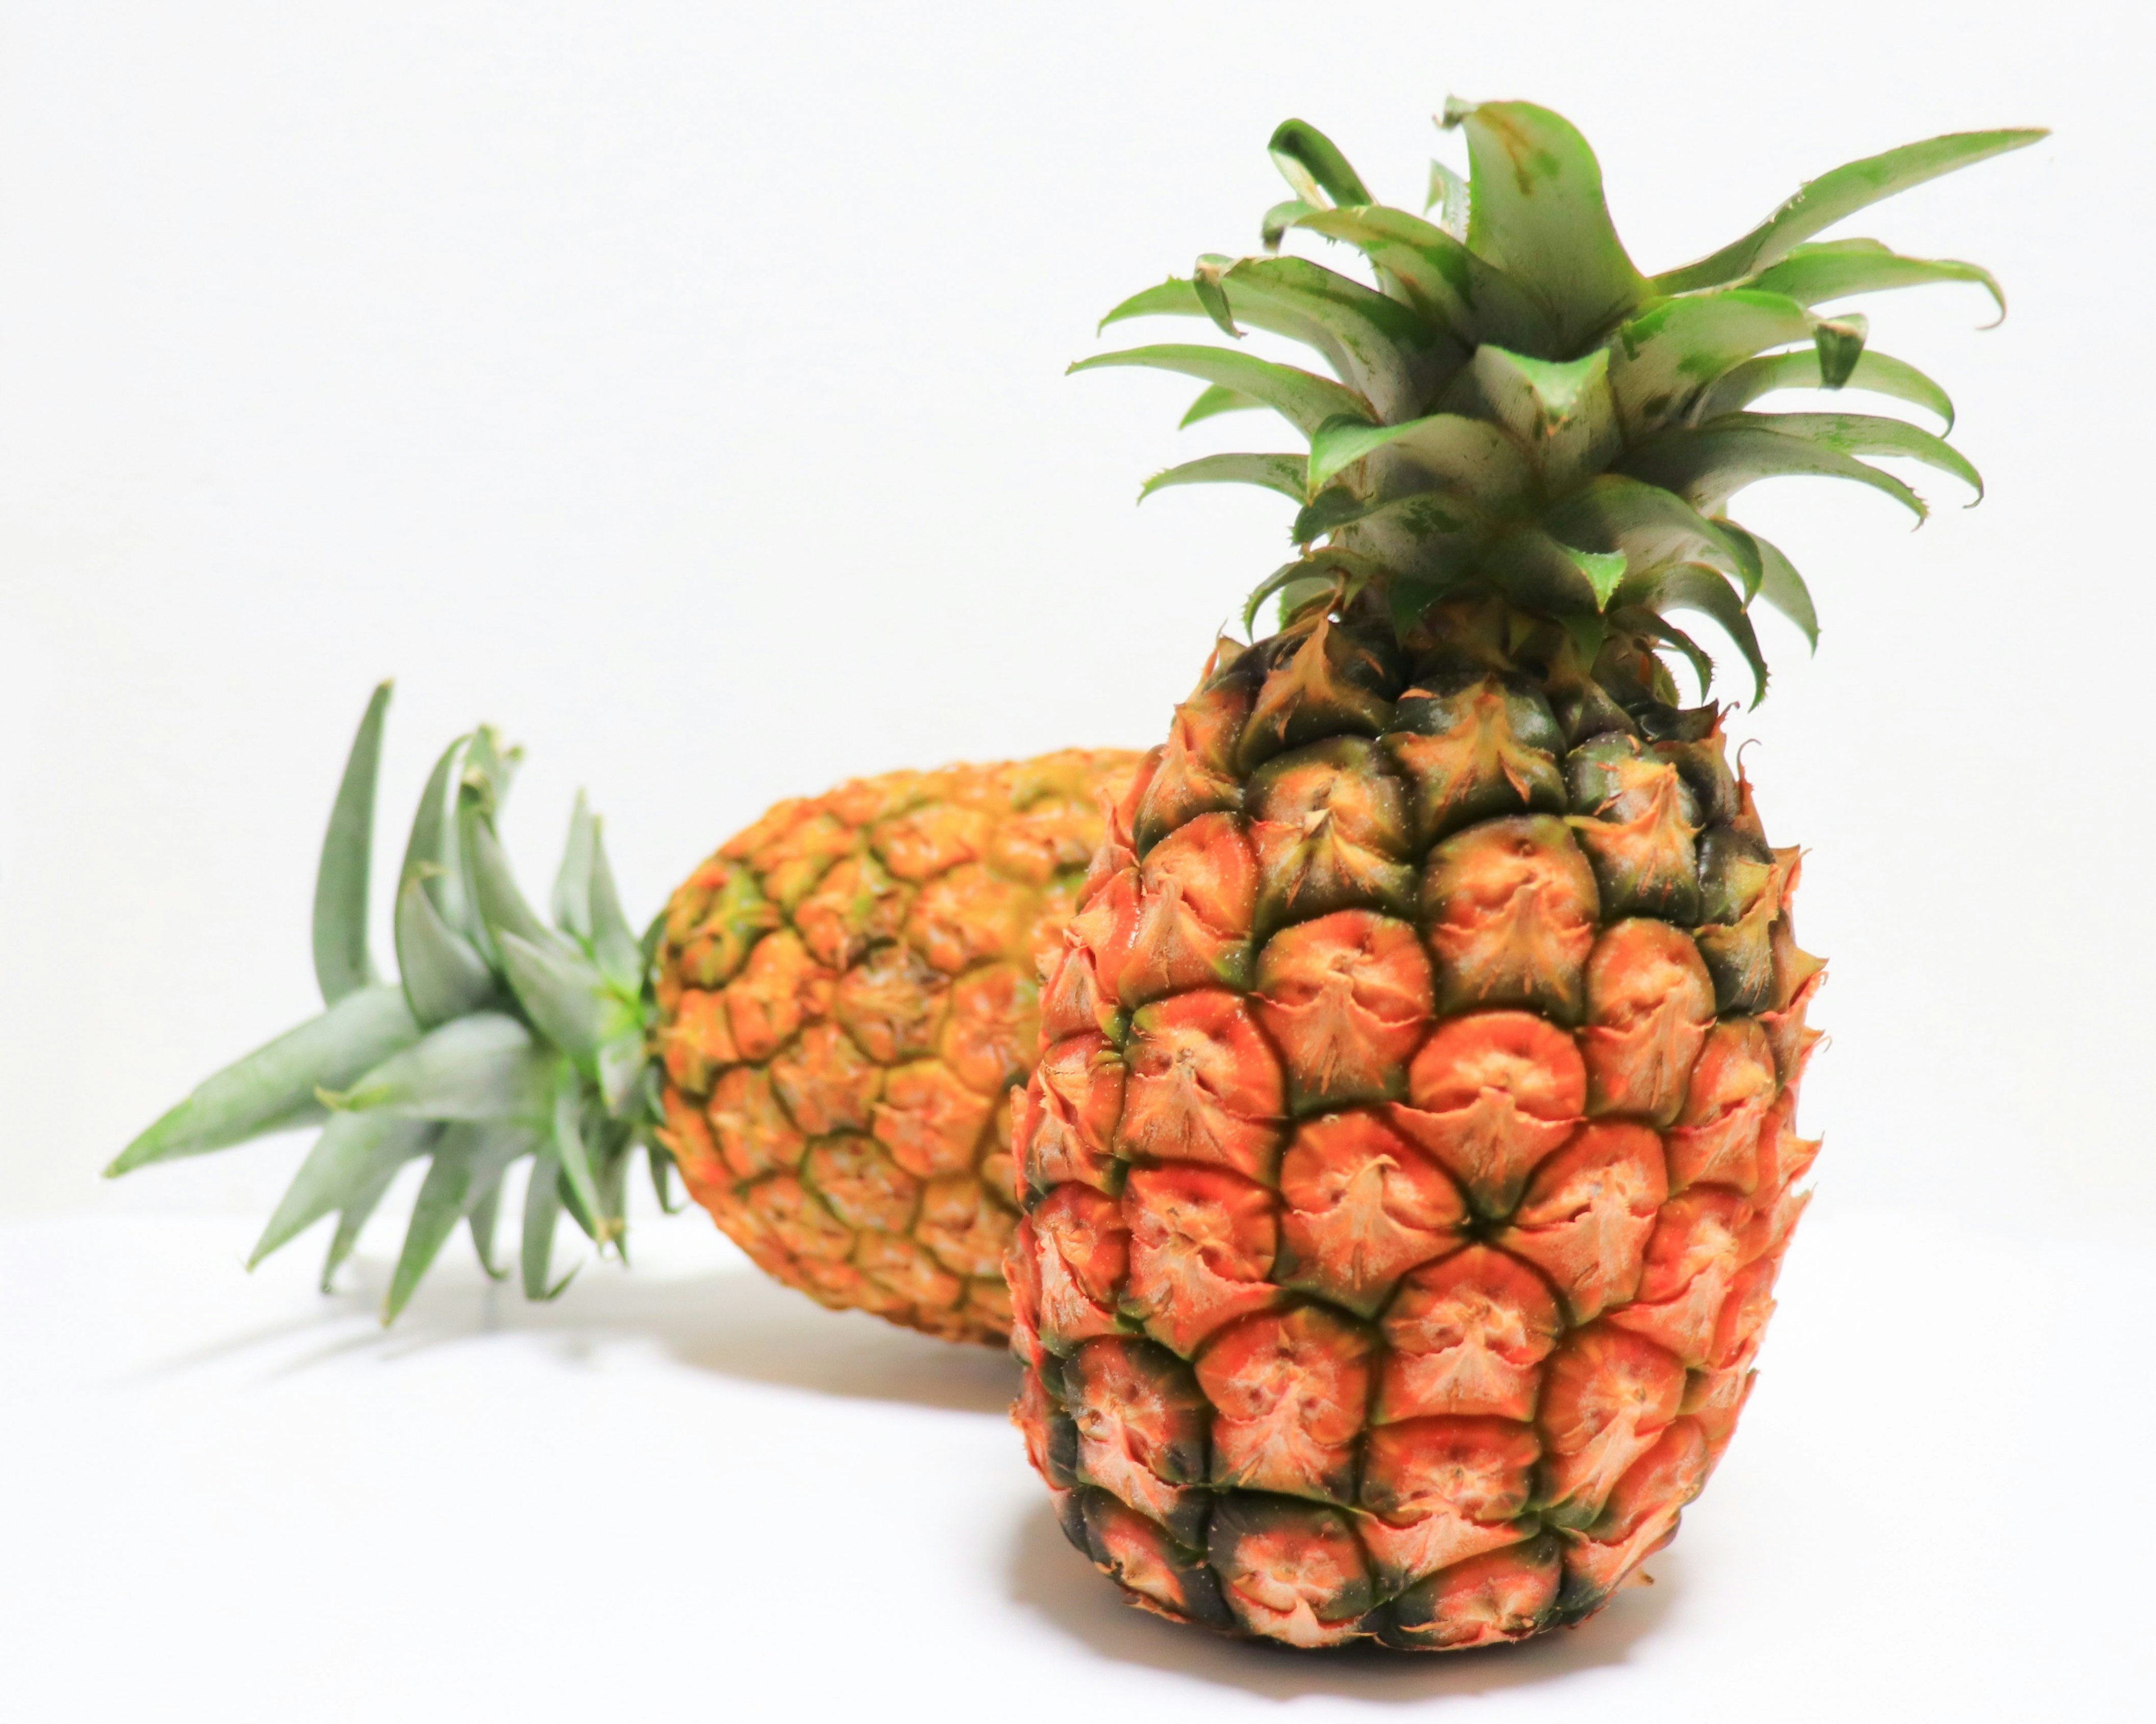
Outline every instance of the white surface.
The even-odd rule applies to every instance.
[[[2156,1224],[2156,1168],[2137,1070],[2156,1035],[2144,659],[2156,613],[2135,521],[2152,460],[2145,283],[2156,277],[2143,52],[2118,1],[1872,0],[1845,16],[1703,0],[1651,5],[1357,3],[852,6],[388,0],[0,4],[0,1211],[108,1205],[265,1209],[282,1162],[249,1153],[96,1188],[95,1168],[204,1073],[311,1011],[305,931],[313,855],[343,747],[373,680],[398,674],[383,797],[387,859],[434,752],[477,716],[531,745],[508,834],[529,877],[550,871],[573,786],[590,786],[634,914],[771,799],[885,767],[1158,737],[1220,619],[1279,558],[1286,509],[1259,493],[1173,491],[1134,511],[1139,478],[1173,459],[1275,435],[1250,415],[1177,438],[1188,385],[1126,373],[1064,379],[1106,307],[1209,249],[1245,249],[1279,187],[1262,145],[1290,113],[1330,129],[1383,194],[1414,198],[1445,92],[1540,99],[1576,119],[1602,154],[1620,229],[1650,267],[1677,263],[1743,230],[1807,176],[1861,153],[1958,127],[2050,122],[2051,142],[1893,200],[1855,229],[1997,268],[2015,313],[1996,332],[1974,289],[1879,295],[1876,339],[1945,380],[1991,499],[1965,514],[1950,480],[1916,475],[1939,512],[1918,535],[1881,499],[1812,484],[1762,486],[1744,508],[1811,576],[1828,627],[1820,658],[1770,629],[1779,679],[1748,759],[1776,841],[1810,845],[1802,925],[1835,968],[1818,1018],[1838,1035],[1806,1098],[1840,1190],[2005,1227],[2133,1232]]]
[[[1724,1465],[1640,1589],[1584,1626],[1529,1648],[1440,1658],[1291,1653],[1229,1644],[1132,1613],[1063,1541],[1003,1414],[1014,1373],[999,1355],[921,1340],[862,1316],[833,1317],[751,1272],[695,1215],[641,1229],[636,1270],[590,1269],[558,1305],[536,1309],[478,1281],[460,1249],[388,1336],[372,1320],[387,1263],[363,1260],[352,1292],[322,1301],[309,1285],[312,1239],[249,1279],[238,1270],[249,1230],[215,1219],[84,1218],[1,1225],[0,1631],[11,1719],[327,1721],[624,1718],[1060,1720],[1371,1717],[1416,1702],[1481,1720],[2076,1720],[2143,1719],[2156,1664],[2144,1612],[2145,1529],[2156,1509],[2144,1449],[2156,1408],[2143,1308],[2156,1253],[2065,1250],[1879,1213],[1810,1218],[1790,1258],[1760,1386]]]

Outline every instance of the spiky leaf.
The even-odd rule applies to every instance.
[[[1676,294],[1744,280],[1768,267],[1817,233],[1878,201],[1951,172],[2035,142],[2049,134],[2042,129],[2011,129],[1946,135],[1848,163],[1808,182],[1750,233],[1706,258],[1653,279],[1656,293]]]
[[[1817,351],[1799,351],[1763,357],[1739,366],[1713,384],[1694,406],[1693,417],[1698,423],[1743,409],[1762,396],[1778,390],[1825,387]],[[1951,429],[1954,416],[1952,401],[1938,384],[1912,365],[1869,348],[1860,356],[1841,388],[1887,396],[1925,408],[1940,418],[1945,429]]]
[[[367,917],[374,816],[382,727],[393,685],[386,681],[375,689],[352,743],[321,848],[313,905],[312,939],[314,968],[326,1006],[380,980],[368,949]]]
[[[1550,110],[1522,102],[1447,104],[1444,120],[1466,131],[1471,169],[1470,249],[1495,264],[1548,312],[1561,357],[1571,357],[1579,346],[1634,310],[1649,296],[1649,288],[1617,238],[1604,202],[1600,167],[1585,141],[1572,125]]]
[[[1797,248],[1785,260],[1758,276],[1756,285],[1761,290],[1784,295],[1805,305],[1869,293],[1948,282],[1963,282],[1980,285],[1990,295],[2001,320],[2006,309],[2003,290],[1990,272],[1977,264],[1948,259],[1922,259],[1900,255],[1874,239],[1851,239]]]
[[[444,1024],[367,1072],[348,1090],[328,1098],[340,1109],[379,1111],[395,1117],[471,1122],[545,1120],[551,1103],[554,1061],[523,1024],[500,1013],[478,1013]]]
[[[419,1040],[421,1031],[398,987],[377,985],[346,995],[328,1010],[215,1074],[136,1137],[105,1171],[113,1178],[148,1163],[209,1152],[264,1134],[312,1123],[326,1116],[319,1093],[346,1085]]]
[[[1163,470],[1148,480],[1140,491],[1141,502],[1161,490],[1182,485],[1220,483],[1251,484],[1278,492],[1301,504],[1306,494],[1306,458],[1301,454],[1223,454],[1204,457]]]
[[[1868,485],[1902,504],[1921,520],[1928,513],[1921,499],[1902,480],[1839,451],[1775,428],[1776,415],[1732,414],[1700,426],[1666,431],[1628,453],[1619,464],[1620,470],[1674,491],[1705,513],[1716,514],[1735,492],[1762,479],[1785,476],[1817,476],[1847,479]]]
[[[1276,411],[1306,435],[1328,418],[1342,414],[1369,420],[1374,417],[1367,401],[1344,386],[1301,370],[1223,348],[1180,345],[1161,345],[1100,355],[1077,362],[1068,368],[1070,372],[1124,367],[1152,368],[1177,372],[1232,389]]]
[[[1335,204],[1363,205],[1374,201],[1358,175],[1330,139],[1309,123],[1294,118],[1280,124],[1268,143],[1268,151],[1300,200],[1314,204],[1328,199]]]

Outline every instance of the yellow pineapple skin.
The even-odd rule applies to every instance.
[[[1249,649],[1225,643],[1117,806],[1043,990],[1043,1052],[1014,1127],[1022,1220],[1009,1260],[1023,1389],[1014,1414],[1072,1541],[1140,1607],[1231,1634],[1313,1648],[1368,1639],[1404,1650],[1446,1650],[1524,1639],[1592,1614],[1671,1537],[1734,1432],[1815,1146],[1795,1134],[1797,1085],[1815,1036],[1804,1020],[1822,968],[1794,942],[1797,852],[1770,848],[1710,708],[1683,712],[1643,643],[1583,674],[1510,658],[1507,621],[1460,613],[1411,646],[1322,614]]]
[[[1029,1076],[1037,1044],[1040,957],[1058,949],[1086,865],[1138,757],[1126,752],[1071,750],[1015,762],[896,772],[850,781],[821,796],[783,801],[719,849],[672,894],[655,962],[654,1049],[663,1070],[664,1143],[693,1197],[763,1270],[832,1309],[860,1309],[950,1341],[1000,1343],[1010,1324],[1002,1259],[1016,1218],[1009,1159],[1012,1089]]]

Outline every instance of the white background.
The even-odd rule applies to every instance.
[[[1650,271],[1707,251],[1835,162],[1947,129],[2050,123],[2051,141],[1895,200],[1851,229],[1995,268],[2014,308],[1997,331],[1977,290],[1936,288],[1873,301],[1874,341],[1944,380],[1992,495],[1974,512],[1941,475],[1921,533],[1881,498],[1799,481],[1760,488],[1739,509],[1805,568],[1827,624],[1819,657],[1770,623],[1775,692],[1740,725],[1773,837],[1808,845],[1803,930],[1834,966],[1816,1019],[1835,1032],[1805,1096],[1820,1164],[1819,1306],[1820,1398],[1763,1403],[1717,1491],[1730,1549],[1801,1522],[1819,1579],[1906,1561],[1944,1519],[2024,1520],[1949,1554],[1989,1604],[1935,1593],[1912,1668],[1942,1668],[1955,1619],[2061,1644],[2103,1610],[2071,1601],[2073,1574],[2128,1575],[2079,1516],[2117,1516],[2129,1385],[2146,1381],[2147,1342],[2060,1300],[2145,1274],[2156,1194],[2147,1103],[2156,932],[2144,732],[2156,606],[2146,567],[2152,203],[2143,85],[2146,53],[2094,8],[1882,3],[1809,16],[1763,5],[1031,7],[74,4],[0,8],[0,1214],[52,1218],[17,1226],[9,1314],[51,1457],[96,1452],[100,1419],[206,1431],[254,1404],[226,1367],[189,1363],[188,1311],[212,1334],[314,1321],[363,1352],[352,1305],[311,1306],[300,1263],[245,1282],[233,1262],[295,1151],[274,1145],[100,1184],[95,1169],[203,1074],[313,1009],[305,935],[313,854],[348,733],[375,680],[398,677],[384,781],[384,866],[433,753],[479,717],[530,746],[507,830],[529,880],[544,883],[577,785],[600,807],[632,916],[770,800],[866,770],[1157,738],[1219,622],[1282,554],[1286,506],[1255,491],[1178,492],[1130,508],[1143,474],[1211,447],[1276,446],[1255,416],[1174,434],[1190,385],[1125,373],[1065,380],[1101,310],[1205,250],[1246,250],[1279,187],[1262,144],[1290,113],[1329,130],[1383,197],[1415,199],[1445,94],[1537,99],[1573,118],[1600,152],[1620,230]],[[526,1340],[530,1439],[588,1383],[547,1377],[578,1331],[665,1337],[664,1298],[578,1288]],[[939,1412],[839,1384],[823,1400],[965,1431],[947,1452],[1031,1511],[988,1388]],[[525,1512],[569,1532],[553,1605],[641,1583],[576,1497],[531,1484]],[[818,1557],[841,1615],[925,1595],[901,1535]],[[304,1494],[272,1495],[291,1547],[221,1582],[242,1614],[331,1558]],[[423,1492],[408,1560],[500,1571],[503,1552]],[[644,1347],[659,1400],[731,1393],[726,1356]],[[711,1440],[708,1468],[649,1496],[709,1523],[749,1478]],[[408,1365],[325,1403],[397,1429],[393,1408],[434,1406]],[[736,1265],[695,1217],[654,1226],[693,1289]],[[130,1414],[89,1391],[153,1355],[187,1387]],[[2030,1515],[2056,1532],[2055,1597],[2010,1609]],[[1852,1410],[1884,1360],[1931,1386],[1898,1421]],[[714,1706],[741,1652],[735,1624],[692,1612]],[[580,1652],[615,1673],[684,1644],[610,1630]],[[441,1372],[489,1357],[470,1312],[434,1318]],[[903,1441],[831,1488],[907,1495]],[[1694,1588],[1736,1583],[1697,1530],[1671,1562]],[[147,1243],[126,1301],[90,1292],[127,1241]],[[1754,1598],[1769,1652],[1805,1619],[1772,1588]],[[2043,1398],[2102,1334],[2082,1405]],[[2095,1631],[2087,1680],[2123,1673],[2128,1642]],[[1771,1460],[1840,1455],[1810,1497]],[[101,1595],[86,1574],[44,1602],[74,1621]],[[1695,1593],[1629,1633],[1672,1634],[1704,1608]],[[346,1669],[387,1625],[357,1611]],[[249,1643],[193,1636],[200,1670]],[[237,1462],[208,1437],[192,1485]]]

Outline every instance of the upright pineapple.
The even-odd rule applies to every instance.
[[[563,1208],[600,1245],[624,1249],[624,1193],[629,1162],[644,1148],[663,1203],[676,1162],[690,1192],[765,1270],[829,1306],[861,1307],[952,1339],[1000,1340],[1009,1323],[998,1260],[1013,1225],[1004,1090],[1026,1076],[1036,1039],[1035,950],[1057,940],[1101,827],[1096,798],[1127,777],[1134,756],[1070,751],[1015,764],[889,774],[777,806],[696,871],[640,944],[621,912],[596,821],[578,801],[547,925],[522,898],[494,829],[518,756],[484,728],[451,744],[429,780],[401,868],[393,921],[401,979],[382,983],[367,950],[367,900],[384,685],[362,719],[330,823],[316,886],[314,950],[325,1013],[215,1075],[141,1135],[107,1171],[116,1174],[320,1121],[325,1129],[256,1245],[252,1263],[333,1214],[326,1283],[407,1162],[428,1162],[384,1307],[393,1319],[460,1223],[490,1271],[504,1180],[526,1157],[522,1278],[529,1297],[553,1297],[552,1239]]]
[[[1922,512],[1909,488],[1859,456],[1908,455],[1975,482],[1968,464],[1935,436],[1889,418],[1749,410],[1770,389],[1861,387],[1949,413],[1937,385],[1810,307],[1864,290],[1989,275],[1814,233],[1897,189],[2034,141],[2030,131],[1943,137],[1836,170],[1723,251],[1656,278],[1639,274],[1612,232],[1593,154],[1557,115],[1514,102],[1446,110],[1467,137],[1471,176],[1435,175],[1441,223],[1378,204],[1326,138],[1291,121],[1270,146],[1296,197],[1265,217],[1265,245],[1306,231],[1361,250],[1375,289],[1296,257],[1213,258],[1110,314],[1186,313],[1296,336],[1330,362],[1330,378],[1213,346],[1145,347],[1084,362],[1165,367],[1208,383],[1192,414],[1269,407],[1306,434],[1307,452],[1209,456],[1151,481],[1250,480],[1291,496],[1301,552],[1251,597],[1280,596],[1281,632],[1247,648],[1224,641],[1119,805],[1042,998],[1045,1047],[1015,1128],[1024,1219],[1009,1260],[1024,1387],[1015,1414],[1074,1542],[1141,1603],[1170,1616],[1308,1647],[1371,1637],[1400,1649],[1450,1649],[1522,1638],[1589,1614],[1666,1540],[1731,1439],[1813,1154],[1794,1119],[1820,965],[1794,942],[1795,850],[1771,846],[1712,705],[1683,708],[1664,652],[1690,664],[1705,695],[1713,666],[1671,613],[1705,615],[1766,682],[1747,606],[1762,598],[1813,635],[1812,603],[1783,553],[1725,517],[1731,495],[1758,478],[1799,473],[1856,479]]]

